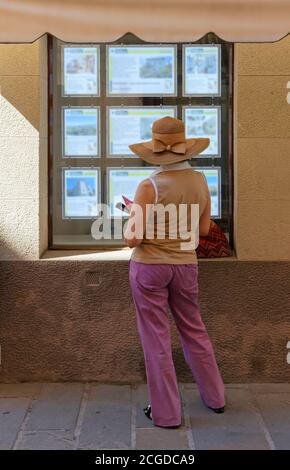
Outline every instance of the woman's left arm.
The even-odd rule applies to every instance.
[[[130,214],[128,222],[127,221],[124,236],[124,240],[127,245],[132,248],[141,244],[142,242],[144,233],[152,204],[154,203],[155,195],[155,191],[153,186],[149,179],[146,179],[139,184],[137,188],[133,203],[130,207]],[[140,237],[140,233],[134,234],[136,231],[136,227],[141,227],[141,223],[143,228],[143,232]]]

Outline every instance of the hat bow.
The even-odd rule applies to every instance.
[[[170,144],[165,143],[162,141],[154,138],[153,143],[153,152],[157,152],[170,151],[179,154],[185,154],[186,150],[186,142],[178,142]]]

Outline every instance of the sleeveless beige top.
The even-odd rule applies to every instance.
[[[203,173],[193,170],[188,161],[167,165],[163,165],[157,170],[151,174],[150,178],[155,190],[155,204],[161,204],[165,206],[172,203],[176,206],[177,220],[179,220],[179,204],[183,204],[183,210],[187,213],[188,227],[190,230],[191,224],[191,204],[199,204],[199,216],[203,213],[210,195],[206,179]],[[180,233],[177,226],[177,238],[169,237],[170,229],[167,214],[165,211],[164,237],[158,238],[156,214],[151,217],[151,229],[154,234],[154,239],[151,235],[148,239],[145,232],[143,240],[141,244],[133,249],[131,257],[132,260],[144,263],[187,264],[197,264],[197,258],[195,249],[198,244],[198,231],[195,233],[197,237],[195,245],[191,245],[188,249],[181,248],[181,243],[187,240],[180,237]]]

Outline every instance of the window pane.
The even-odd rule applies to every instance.
[[[99,47],[78,47],[63,47],[63,52],[62,63],[63,65],[62,70],[63,96],[71,95],[81,96],[88,95],[99,95]]]
[[[186,138],[205,137],[210,138],[210,144],[208,148],[201,152],[199,156],[216,156],[220,157],[221,126],[220,125],[220,106],[210,106],[200,107],[192,106],[190,107],[184,107],[184,115]]]
[[[166,115],[177,117],[185,122],[186,138],[210,137],[210,146],[190,161],[193,169],[202,169],[207,179],[211,194],[212,217],[219,219],[218,223],[226,233],[232,234],[232,137],[232,44],[221,40],[213,33],[208,33],[200,42],[169,44],[147,43],[129,33],[109,44],[70,44],[51,37],[49,44],[50,59],[49,75],[50,117],[49,121],[50,143],[50,243],[50,248],[81,247],[124,246],[122,236],[113,238],[115,227],[127,220],[126,214],[115,208],[115,204],[122,201],[122,195],[133,199],[138,184],[155,169],[130,151],[127,145],[152,139],[152,122]],[[99,239],[92,237],[91,228],[95,219],[100,222],[96,207],[98,203],[108,204],[111,216],[109,223],[113,237]]]
[[[184,88],[183,92],[184,96],[192,96],[196,95],[205,96],[220,95],[221,91],[220,87],[221,83],[220,76],[221,71],[220,68],[220,47],[217,45],[213,46],[209,45],[205,46],[195,45],[190,46],[184,46],[183,53],[183,80]]]
[[[63,108],[63,129],[64,127],[63,136],[64,141],[63,150],[63,155],[66,157],[82,157],[91,156],[95,157],[99,155],[99,109],[96,107],[79,108],[81,107],[71,107],[69,108]]]
[[[107,111],[108,113],[107,117],[108,121],[107,130],[108,128],[108,148],[109,156],[129,156],[134,154],[129,148],[128,145],[133,143],[151,140],[152,136],[152,123],[156,120],[165,116],[176,117],[176,107],[135,107],[109,107]]]
[[[131,96],[129,95],[148,96],[176,95],[176,46],[111,46],[107,48],[108,59],[108,75],[107,92],[109,96]]]
[[[99,173],[98,169],[75,168],[73,169],[63,169],[63,218],[90,218],[98,215],[99,191]]]

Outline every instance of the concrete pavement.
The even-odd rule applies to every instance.
[[[0,449],[165,449],[290,449],[290,384],[234,384],[226,386],[227,408],[224,414],[218,415],[209,410],[202,404],[195,384],[179,383],[183,412],[182,426],[178,429],[164,429],[156,427],[144,416],[142,408],[148,403],[146,384],[134,385],[119,385],[88,383],[23,383],[21,384],[0,384]]]

